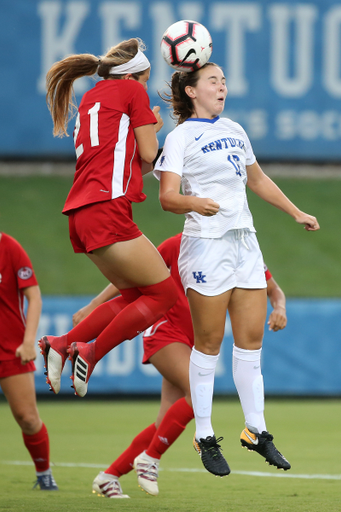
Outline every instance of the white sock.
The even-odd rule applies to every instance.
[[[146,454],[146,451],[144,451],[138,456],[147,462],[154,463],[159,463],[160,461],[160,459],[157,459],[150,456]]]
[[[263,377],[261,371],[261,349],[257,350],[246,350],[238,348],[234,344],[233,349],[233,378],[241,403],[245,418],[245,425],[252,431],[256,433],[261,433],[266,430],[266,426],[264,416],[264,392]]]
[[[208,436],[213,436],[214,433],[211,422],[212,406],[215,370],[219,355],[207,355],[198,351],[193,347],[190,358],[189,376],[192,402],[195,417],[196,429],[196,439],[199,440]]]
[[[48,469],[42,472],[37,472],[36,470],[36,474],[37,476],[48,475],[52,474],[51,469],[51,468]]]

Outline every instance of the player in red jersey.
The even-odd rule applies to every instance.
[[[59,490],[52,475],[49,462],[49,439],[46,427],[40,418],[37,407],[34,380],[35,365],[33,361],[36,357],[35,342],[42,302],[39,287],[28,255],[17,241],[5,233],[0,233],[0,380],[0,386],[9,404],[14,417],[22,431],[24,443],[30,454],[35,465],[37,477],[37,485],[42,490]],[[26,319],[24,312],[24,297],[28,304]]]
[[[47,380],[54,392],[58,394],[60,387],[60,376],[68,354],[73,363],[72,370],[73,386],[77,395],[83,396],[87,393],[88,381],[96,363],[113,348],[125,340],[133,338],[160,318],[176,302],[177,296],[176,286],[157,250],[141,232],[133,221],[131,203],[144,201],[142,174],[151,171],[159,148],[156,134],[163,125],[158,106],[151,110],[147,93],[147,83],[150,73],[150,64],[143,52],[142,41],[131,39],[112,47],[104,57],[98,58],[90,54],[72,55],[54,64],[47,74],[47,98],[54,125],[54,135],[66,136],[69,112],[72,102],[73,84],[75,80],[84,76],[96,74],[103,79],[84,95],[79,106],[74,133],[74,139],[77,161],[74,181],[62,212],[69,217],[70,240],[76,253],[85,253],[97,266],[104,276],[120,290],[121,296],[109,305],[105,305],[68,333],[60,337],[45,336],[38,342],[45,361]],[[96,340],[93,344],[85,344],[89,331]]]
[[[138,482],[142,489],[153,495],[158,495],[158,486],[157,482],[159,461],[163,453],[170,447],[183,431],[190,420],[194,418],[191,403],[189,381],[189,360],[194,341],[194,337],[189,305],[182,286],[177,263],[180,249],[181,233],[164,241],[158,248],[178,287],[179,297],[175,305],[168,311],[166,315],[145,331],[143,336],[144,350],[143,364],[152,363],[163,377],[160,409],[155,423],[153,423],[136,436],[129,447],[103,472],[99,473],[93,483],[93,491],[110,498],[128,498],[123,493],[118,479],[132,470],[134,466],[138,476]],[[285,295],[273,278],[269,270],[265,267],[268,294],[273,310],[268,321],[269,329],[276,331],[286,326]],[[73,315],[73,321],[75,325],[92,312],[99,304],[116,296],[120,292],[114,287],[110,285],[86,306]]]

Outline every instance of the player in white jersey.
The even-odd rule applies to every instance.
[[[222,69],[214,63],[208,63],[196,72],[175,72],[172,77],[170,95],[165,98],[172,106],[178,125],[166,138],[163,152],[155,166],[155,174],[160,180],[160,201],[164,210],[186,215],[178,265],[183,285],[189,301],[193,323],[195,342],[190,361],[190,377],[191,395],[196,424],[194,446],[208,472],[221,476],[229,474],[230,470],[220,451],[219,439],[215,437],[211,421],[214,375],[224,331],[227,309],[230,316],[234,338],[233,355],[233,377],[241,402],[245,418],[245,428],[240,436],[242,445],[261,454],[269,463],[286,470],[291,466],[272,443],[273,437],[267,430],[264,417],[264,391],[260,360],[266,312],[266,285],[264,275],[262,254],[259,248],[245,190],[246,185],[263,199],[290,215],[308,231],[319,230],[317,219],[299,210],[262,171],[253,153],[249,139],[240,125],[218,116],[223,112],[227,90]]]

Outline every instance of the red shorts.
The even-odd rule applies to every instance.
[[[172,343],[182,343],[188,345],[191,350],[195,342],[187,336],[179,329],[175,327],[163,318],[153,325],[153,326],[146,330],[143,336],[144,352],[142,363],[145,364],[150,364],[149,358],[162,348]]]
[[[114,243],[135,239],[142,235],[142,233],[132,219],[132,209],[131,202],[124,196],[112,200],[91,204],[72,211],[69,216],[69,227],[70,239],[75,253],[89,253],[98,248],[110,245]]]
[[[0,361],[0,379],[12,376],[30,372],[34,372],[36,369],[35,365],[33,361],[31,361],[25,364],[21,364],[21,359],[17,357],[17,358],[9,360]]]

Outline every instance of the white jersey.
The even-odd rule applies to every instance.
[[[181,185],[183,194],[212,199],[220,205],[219,211],[215,216],[209,217],[203,216],[195,212],[185,213],[186,219],[183,233],[188,236],[207,238],[220,238],[228,231],[234,229],[248,229],[252,232],[256,231],[253,225],[253,220],[248,205],[246,193],[246,184],[247,180],[246,165],[251,165],[256,161],[248,136],[240,125],[226,118],[217,117],[211,120],[207,119],[190,118],[170,132],[166,139],[162,153],[155,166],[154,173],[155,177],[159,179],[162,171],[174,172],[181,177]]]

